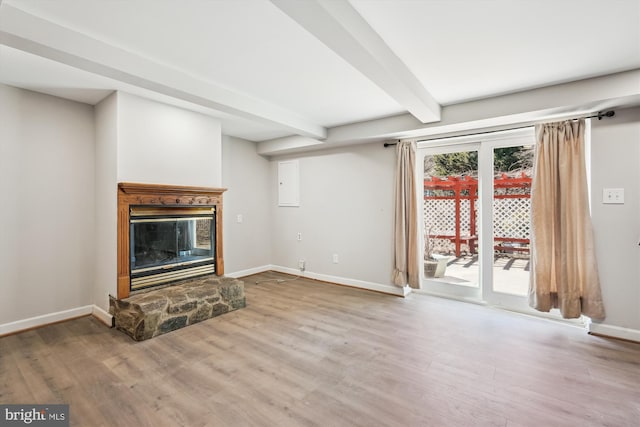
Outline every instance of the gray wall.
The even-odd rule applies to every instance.
[[[0,179],[2,202],[0,213],[0,325],[4,323],[85,306],[92,303],[93,270],[95,261],[93,240],[95,211],[94,202],[94,130],[93,107],[0,84]]]
[[[613,118],[600,121],[592,120],[592,214],[600,278],[607,317],[602,323],[640,331],[640,240],[640,108],[618,110]],[[625,188],[625,203],[620,205],[602,204],[602,188]]]
[[[118,93],[113,93],[95,106],[95,121],[96,125],[95,140],[96,149],[95,164],[95,199],[96,207],[95,238],[96,258],[93,297],[93,303],[106,311],[108,304],[108,294],[116,295],[117,289],[117,164],[118,125],[117,116]]]
[[[117,99],[117,182],[131,182],[214,187],[221,187],[221,128],[220,121],[210,116],[149,100],[119,91]]]
[[[115,292],[115,194],[120,127],[116,94],[101,103],[93,107],[0,84],[0,190],[6,204],[16,209],[0,210],[0,324],[93,304],[106,309],[106,293]],[[221,148],[221,154],[211,154],[210,167],[218,170],[206,172],[205,183],[229,188],[224,197],[224,234],[226,273],[242,272],[270,265],[296,270],[298,259],[306,259],[308,271],[319,275],[390,286],[392,255],[394,149],[384,149],[380,144],[359,145],[266,160],[257,154],[254,143],[235,138],[211,139],[206,134],[217,125],[198,114],[197,122],[204,120],[199,144],[208,139]],[[615,118],[592,122],[592,186],[594,230],[607,317],[601,325],[640,331],[640,109],[617,110]],[[277,161],[300,159],[301,207],[277,207]],[[602,188],[625,188],[625,205],[602,205]],[[339,264],[332,263],[332,254],[339,254]],[[243,223],[236,222],[237,214],[243,215]],[[298,231],[304,239],[296,241]]]
[[[312,273],[389,285],[392,265],[393,179],[395,164],[395,153],[393,149],[383,149],[380,144],[370,144],[292,156],[275,157],[271,163],[271,209],[273,213],[272,264],[297,270],[297,259],[304,258],[307,262],[307,269]],[[602,324],[602,333],[617,334],[616,328],[630,328],[634,340],[640,335],[640,201],[640,108],[618,110],[614,119],[592,120],[592,211],[601,282],[607,317]],[[301,207],[277,207],[277,161],[299,158],[300,167]],[[625,205],[602,205],[602,189],[611,188],[625,188]],[[333,264],[330,259],[333,253],[339,254],[340,264]],[[297,232],[303,232],[303,241],[296,241]]]
[[[273,234],[272,243],[272,263],[279,266],[296,269],[298,260],[305,259],[308,271],[328,276],[353,279],[391,287],[392,260],[393,202],[395,158],[395,151],[376,143],[348,147],[295,156],[274,158],[271,163],[271,205]],[[300,183],[300,207],[279,207],[277,193],[278,160],[299,159]],[[338,254],[339,264],[332,263],[332,254]],[[296,241],[298,231],[302,234],[302,241]]]
[[[270,190],[271,186],[269,161],[256,153],[255,143],[241,139],[222,135],[222,186],[228,189],[223,195],[223,228],[225,273],[232,274],[271,265],[271,229]],[[238,215],[242,215],[242,223],[237,222]]]

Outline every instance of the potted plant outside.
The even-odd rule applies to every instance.
[[[427,230],[425,237],[424,266],[424,273],[426,278],[439,278],[444,277],[449,257],[442,255],[433,253],[434,242],[431,236],[432,225]]]
[[[433,247],[433,243],[431,239],[431,231],[432,227],[428,227],[426,234],[425,232],[424,247],[424,273],[425,277],[430,278],[434,278],[435,276],[438,264],[438,261],[433,258],[433,252],[432,254]]]

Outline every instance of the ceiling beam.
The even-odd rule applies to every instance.
[[[258,154],[267,156],[276,155],[280,153],[285,153],[291,150],[310,149],[318,149],[323,146],[324,142],[316,139],[299,136],[290,136],[288,137],[278,138],[270,140],[261,141],[256,144],[256,150]]]
[[[326,137],[327,131],[324,127],[310,121],[296,113],[266,102],[213,84],[168,66],[142,57],[30,14],[6,4],[0,4],[0,44],[56,61],[76,68],[148,90],[238,117],[285,128],[293,134],[322,139]]]
[[[305,1],[293,0],[271,0],[271,2],[379,87],[420,121],[426,123],[439,121],[441,107],[408,68],[366,21],[346,0],[309,0]]]
[[[541,121],[560,120],[611,109],[636,107],[640,105],[640,70],[633,70],[619,73],[549,86],[530,90],[446,106],[442,111],[442,119],[439,123],[422,124],[412,115],[406,114],[333,127],[328,130],[328,137],[319,145],[309,142],[296,146],[291,139],[278,138],[257,143],[258,151],[262,156],[273,156],[340,147],[357,144],[402,139],[432,139],[446,136],[461,135],[483,131],[499,130],[522,126],[527,126]]]

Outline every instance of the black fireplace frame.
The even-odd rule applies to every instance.
[[[216,231],[216,206],[181,207],[160,207],[152,205],[130,205],[129,209],[130,281],[130,292],[167,284],[176,281],[215,273]],[[208,249],[197,248],[198,230],[195,222],[191,231],[196,234],[192,237],[184,238],[181,234],[191,221],[196,221],[202,219],[209,220]],[[147,245],[147,249],[166,254],[166,259],[150,261],[141,266],[137,265],[137,257],[141,253],[136,249]],[[154,230],[166,234],[163,236],[153,236],[141,243],[139,233],[150,226],[149,235]],[[174,240],[175,247],[171,246]],[[148,227],[142,225],[147,223]],[[171,227],[175,223],[175,228]],[[196,254],[191,253],[196,250]]]

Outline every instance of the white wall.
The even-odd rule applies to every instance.
[[[221,157],[221,126],[219,120],[208,116],[120,92],[118,96],[118,165],[117,178],[119,182],[133,182],[197,186],[220,187],[222,180]]]
[[[94,200],[94,131],[93,110],[90,106],[0,84],[0,115],[2,122],[0,129],[0,180],[3,198],[0,213],[0,324],[89,305],[92,301],[94,254],[93,240],[95,211]]]
[[[393,148],[383,148],[381,143],[348,147],[294,156],[273,158],[271,164],[270,186],[272,195],[271,204],[273,233],[272,244],[272,263],[282,267],[296,269],[298,260],[305,259],[308,272],[328,277],[341,278],[392,287],[391,280],[393,250],[392,246],[395,152]],[[299,159],[300,177],[300,207],[277,207],[277,162],[286,159]],[[332,254],[338,254],[339,264],[332,263]],[[296,241],[298,231],[302,234],[302,241]]]
[[[104,310],[108,310],[108,294],[117,295],[117,155],[118,133],[118,93],[114,93],[95,106],[95,147],[96,152],[95,161],[95,185],[96,219],[95,233],[96,259],[93,298],[93,303]]]
[[[270,197],[271,182],[270,177],[270,162],[256,153],[256,144],[247,140],[222,135],[222,161],[223,167],[222,186],[228,190],[223,194],[223,234],[225,273],[232,274],[266,266],[271,263],[271,222]],[[242,223],[237,222],[237,215],[242,215]]]
[[[607,315],[602,324],[623,328],[629,328],[637,331],[636,339],[640,339],[640,248],[639,244],[640,240],[640,108],[616,110],[616,115],[612,119],[592,120],[592,211],[595,239],[603,297]],[[625,188],[625,203],[621,205],[602,204],[602,188]],[[614,332],[600,326],[600,333]]]

